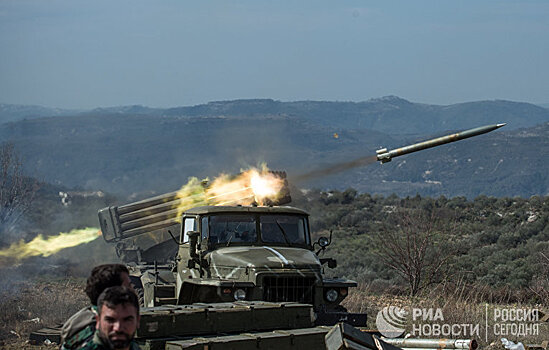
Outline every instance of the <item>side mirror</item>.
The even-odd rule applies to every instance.
[[[318,239],[318,243],[320,247],[324,248],[326,247],[330,244],[329,240],[325,237],[321,237]]]
[[[332,238],[332,231],[330,231],[330,234],[329,239],[325,237],[319,237],[318,241],[313,244],[313,249],[315,249],[315,245],[319,244],[318,245],[320,248],[316,253],[318,256],[320,252],[325,250],[327,246],[328,246],[331,244]]]

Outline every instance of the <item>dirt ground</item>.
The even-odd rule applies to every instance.
[[[53,344],[49,345],[34,346],[28,342],[29,334],[34,331],[44,327],[61,324],[74,313],[88,304],[89,300],[83,291],[84,279],[58,279],[48,281],[23,281],[6,284],[0,290],[0,308],[1,312],[0,325],[0,349],[51,349],[57,346]]]

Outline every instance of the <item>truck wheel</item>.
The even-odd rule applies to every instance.
[[[144,292],[143,288],[134,288],[136,293],[137,294],[140,306],[142,307],[146,306],[144,304]]]
[[[141,307],[144,307],[144,291],[142,283],[140,279],[136,277],[132,276],[130,276],[130,280],[133,288],[138,298],[139,303]]]

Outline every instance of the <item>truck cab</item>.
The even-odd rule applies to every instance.
[[[328,259],[320,260],[314,250],[309,229],[308,212],[292,207],[222,206],[206,206],[191,209],[184,213],[182,220],[179,251],[177,260],[176,279],[176,299],[178,304],[187,304],[197,302],[226,302],[242,300],[258,300],[274,302],[296,302],[312,304],[319,310],[335,310],[348,293],[348,288],[356,286],[356,282],[348,280],[322,278],[322,263],[333,261]]]

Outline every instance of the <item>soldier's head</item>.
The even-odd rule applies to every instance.
[[[139,313],[139,305],[138,298],[134,291],[124,286],[118,286],[105,289],[98,298],[98,314],[96,317],[96,328],[99,336],[107,346],[112,349],[128,349],[138,327],[140,318]]]
[[[126,266],[119,264],[105,264],[103,265],[99,265],[93,268],[91,274],[87,280],[85,291],[89,298],[92,305],[97,305],[99,295],[107,288],[117,286],[125,286],[131,289],[131,285],[129,277],[129,272]]]

